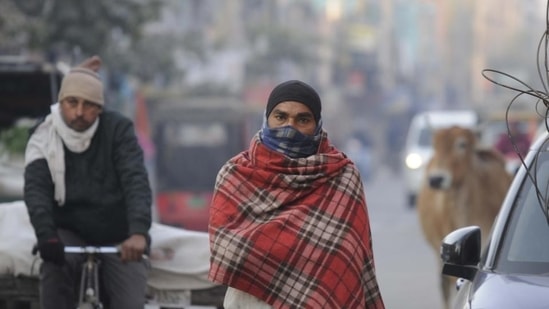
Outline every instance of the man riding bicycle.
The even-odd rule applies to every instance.
[[[27,145],[25,156],[25,175],[24,198],[38,241],[38,250],[43,261],[40,271],[40,290],[41,308],[74,308],[78,297],[79,279],[83,257],[76,254],[64,254],[64,246],[106,246],[119,245],[120,255],[102,255],[100,276],[105,308],[144,308],[146,283],[149,266],[142,256],[150,245],[149,231],[151,224],[151,191],[142,151],[136,137],[132,121],[118,113],[104,108],[103,85],[97,71],[102,62],[96,55],[70,71],[63,79],[59,93],[59,102],[52,105],[50,114],[34,128]]]

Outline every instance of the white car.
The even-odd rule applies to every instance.
[[[403,153],[403,171],[408,205],[414,208],[417,195],[423,179],[426,164],[432,155],[432,134],[435,130],[455,125],[475,129],[479,122],[479,116],[474,110],[437,110],[420,112],[413,117],[408,131]]]

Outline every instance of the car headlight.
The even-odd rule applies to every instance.
[[[421,167],[423,163],[423,159],[422,158],[419,154],[415,153],[411,153],[406,156],[405,161],[406,166],[410,169],[417,169]]]

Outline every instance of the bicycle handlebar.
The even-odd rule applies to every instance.
[[[96,254],[117,254],[121,252],[119,246],[65,246],[64,248],[64,252],[67,253],[75,253]],[[148,255],[144,254],[142,256],[143,259],[148,259]]]
[[[97,254],[116,254],[120,253],[120,246],[64,246],[64,253],[76,253]],[[32,249],[32,255],[36,255],[39,249],[36,244]],[[143,259],[148,259],[148,255],[144,254],[142,256]]]
[[[92,246],[65,246],[64,251],[66,253],[89,253],[93,254],[98,253],[119,253],[120,251],[119,247],[111,246],[98,246],[100,247]]]

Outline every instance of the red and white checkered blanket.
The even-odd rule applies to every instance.
[[[249,150],[238,155],[225,164],[218,174],[210,217],[210,229],[211,265],[208,279],[217,283],[224,284],[246,292],[278,308],[384,308],[375,273],[370,228],[363,187],[354,164],[342,153],[330,145],[325,135],[318,154],[307,158],[292,159],[270,150],[260,143],[257,137],[253,139]]]

